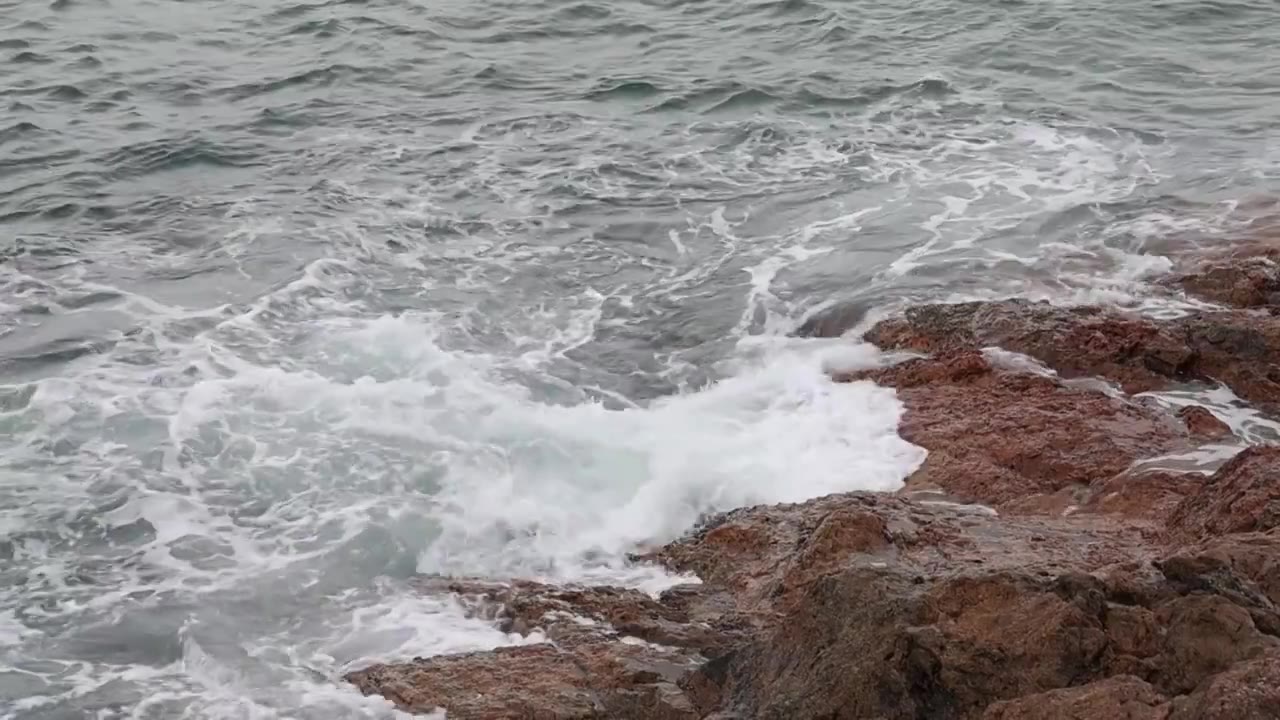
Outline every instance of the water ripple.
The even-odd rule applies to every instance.
[[[474,649],[512,640],[405,590],[417,569],[472,567],[489,572],[582,566],[581,556],[543,553],[557,524],[538,497],[592,499],[593,507],[625,508],[635,487],[702,508],[720,457],[747,457],[731,478],[771,468],[777,425],[740,439],[783,400],[787,427],[812,422],[778,467],[795,474],[794,457],[828,457],[800,475],[847,477],[870,396],[827,405],[812,346],[792,347],[784,335],[816,305],[846,299],[865,307],[994,293],[1147,306],[1168,300],[1151,283],[1171,245],[1229,237],[1242,193],[1280,194],[1280,65],[1273,50],[1280,8],[1268,0],[1178,0],[1156,4],[961,0],[571,0],[315,0],[282,2],[9,1],[0,20],[0,224],[0,661],[24,670],[0,682],[0,707],[18,692],[21,720],[50,720],[135,710],[140,717],[388,718],[389,710],[332,681],[355,664],[402,655]]]

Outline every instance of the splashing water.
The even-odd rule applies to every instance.
[[[831,384],[827,372],[878,364],[876,352],[853,341],[803,341],[786,336],[809,311],[842,300],[882,313],[908,302],[1012,295],[1110,303],[1172,315],[1195,305],[1152,288],[1180,246],[1214,242],[1230,231],[1238,195],[1278,189],[1270,44],[1276,9],[1264,3],[1191,4],[1154,11],[1089,2],[975,4],[936,0],[905,8],[866,2],[538,3],[185,3],[182,14],[148,0],[1,4],[7,119],[0,128],[0,411],[0,719],[87,718],[391,718],[395,710],[342,684],[341,674],[371,662],[528,642],[412,587],[421,573],[613,583],[655,590],[683,579],[625,561],[634,549],[675,538],[707,512],[857,489],[894,490],[924,456],[894,432],[902,409],[892,391],[867,383]],[[1276,429],[1219,393],[1162,395],[1162,403],[1206,402],[1252,440]]]

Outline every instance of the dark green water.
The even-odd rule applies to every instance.
[[[0,718],[375,718],[392,711],[343,687],[339,675],[367,662],[518,642],[407,584],[421,572],[660,585],[674,580],[623,561],[633,544],[672,538],[704,511],[860,488],[892,489],[922,457],[894,433],[900,407],[890,390],[826,383],[822,368],[875,361],[867,347],[786,337],[810,311],[841,300],[879,311],[917,300],[1014,295],[1112,303],[1176,313],[1184,301],[1151,288],[1178,250],[1228,236],[1242,200],[1280,191],[1280,6],[1273,2],[866,2],[288,2],[0,1]]]

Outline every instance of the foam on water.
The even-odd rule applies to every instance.
[[[840,490],[894,490],[924,455],[895,434],[901,408],[892,391],[866,383],[832,384],[827,371],[877,363],[875,352],[771,338],[750,340],[721,364],[722,379],[704,389],[616,409],[589,400],[549,403],[522,380],[593,336],[603,296],[586,292],[579,309],[530,320],[559,330],[515,343],[526,350],[504,357],[444,347],[453,326],[438,314],[409,312],[363,319],[338,311],[313,318],[301,346],[305,361],[259,365],[264,327],[276,310],[297,309],[295,297],[314,305],[317,286],[335,292],[328,273],[312,270],[274,296],[219,321],[190,342],[170,343],[144,333],[121,341],[116,352],[160,352],[164,365],[91,362],[79,374],[39,381],[25,406],[8,414],[18,441],[3,461],[23,512],[10,534],[16,558],[30,575],[0,592],[6,614],[0,630],[15,662],[44,627],[55,637],[44,653],[73,657],[96,638],[125,637],[149,625],[160,643],[152,660],[138,666],[132,650],[104,648],[99,660],[57,660],[57,671],[31,671],[27,711],[76,704],[133,705],[133,717],[274,717],[285,710],[300,718],[338,701],[352,714],[382,713],[385,707],[339,687],[340,672],[377,660],[476,649],[536,639],[507,636],[445,599],[418,596],[402,582],[417,572],[625,584],[656,591],[680,579],[626,562],[627,552],[675,538],[706,513],[754,503],[796,501]],[[70,472],[65,482],[36,482],[51,449]],[[164,656],[165,626],[179,633],[180,650],[168,664],[152,664]],[[256,616],[251,630],[227,624],[235,606]],[[270,606],[281,592],[289,599],[285,607]]]
[[[827,380],[821,357],[806,348],[781,351],[698,393],[659,400],[645,408],[611,411],[593,403],[568,407],[525,405],[496,410],[478,408],[470,415],[479,419],[468,442],[479,443],[502,456],[481,452],[439,490],[445,534],[420,558],[419,569],[426,572],[470,573],[618,581],[618,558],[626,549],[674,538],[704,513],[758,503],[791,502],[851,489],[890,490],[920,461],[923,452],[899,439],[895,430],[901,408],[892,392],[866,383],[836,385]]]
[[[1223,384],[1209,387],[1144,393],[1137,397],[1149,398],[1162,406],[1174,409],[1197,405],[1203,407],[1229,427],[1235,436],[1244,443],[1254,445],[1273,444],[1280,440],[1280,422],[1268,418],[1237,395]]]
[[[0,312],[18,319],[1,344],[45,324],[97,342],[88,353],[6,374],[0,390],[0,427],[8,437],[0,468],[0,693],[0,717],[272,718],[395,717],[384,700],[362,698],[339,677],[368,663],[539,640],[506,634],[446,598],[419,594],[412,579],[423,573],[623,584],[654,591],[684,579],[626,561],[629,552],[676,537],[709,512],[851,490],[894,490],[924,456],[895,433],[902,408],[893,391],[867,383],[831,384],[827,375],[884,361],[867,346],[786,338],[798,318],[818,304],[853,296],[880,312],[901,302],[1013,295],[1181,312],[1191,301],[1152,294],[1151,280],[1171,267],[1156,240],[1172,232],[1211,233],[1217,208],[1177,214],[1142,195],[1165,179],[1172,146],[1078,120],[1048,120],[1013,111],[989,91],[928,77],[842,115],[694,114],[645,124],[632,113],[586,113],[573,103],[476,110],[465,123],[376,116],[356,127],[315,125],[288,138],[300,151],[271,156],[258,183],[210,200],[187,197],[179,205],[217,241],[187,254],[120,232],[67,256],[0,264]],[[1278,430],[1225,399],[1216,411],[1252,442]],[[992,351],[997,360],[1033,369],[1027,358]],[[33,347],[57,358],[59,343]]]

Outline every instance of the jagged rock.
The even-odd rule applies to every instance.
[[[482,615],[501,617],[509,631],[544,634],[545,642],[453,656],[415,659],[408,663],[378,665],[349,674],[346,679],[367,694],[380,694],[407,712],[426,713],[444,707],[451,719],[551,718],[567,720],[615,718],[634,720],[689,720],[704,716],[697,708],[698,680],[694,675],[706,661],[697,651],[652,643],[620,633],[597,617],[638,618],[641,632],[669,624],[673,615],[642,593],[614,588],[562,588],[523,582],[507,588],[495,583],[450,583]],[[688,626],[684,629],[696,635],[699,628]]]
[[[916,350],[932,356],[838,378],[894,386],[905,407],[900,433],[930,452],[900,495],[849,492],[796,504],[752,507],[709,517],[682,538],[634,558],[701,578],[652,597],[633,589],[445,579],[423,581],[422,592],[453,594],[470,612],[526,639],[528,645],[375,666],[347,676],[360,689],[415,713],[444,708],[454,719],[808,720],[925,720],[1280,718],[1280,448],[1247,449],[1211,475],[1142,470],[1133,463],[1227,437],[1222,424],[1201,407],[1177,413],[1070,378],[1103,377],[1132,393],[1193,379],[1220,378],[1242,396],[1266,403],[1279,398],[1271,350],[1280,348],[1280,323],[1265,312],[1225,311],[1161,321],[1105,310],[1008,301],[927,306],[875,326],[868,337],[885,347]],[[1031,356],[1058,373],[990,361],[989,345]],[[813,332],[834,332],[835,320]]]
[[[779,617],[772,629],[753,637],[726,658],[724,693],[741,716],[769,718],[972,717],[994,699],[1047,690],[1105,672],[1107,639],[1102,590],[1071,568],[1087,564],[1142,563],[1152,550],[1132,531],[1093,519],[1000,518],[979,510],[867,495],[840,495],[800,505],[757,508],[725,514],[692,535],[667,547],[659,557],[677,569],[696,572],[709,583],[730,588],[742,607],[759,616]]]
[[[746,717],[974,717],[990,701],[1066,687],[1115,674],[1139,674],[1163,690],[1182,693],[1223,667],[1272,646],[1275,640],[1254,621],[1275,622],[1275,611],[1257,597],[1214,593],[1176,573],[1177,561],[1163,573],[1149,560],[1156,549],[1130,527],[1099,518],[1002,518],[971,510],[854,495],[828,498],[803,505],[734,512],[662,552],[668,563],[732,587],[753,612],[786,618],[775,629],[729,655],[726,691]],[[1251,582],[1227,567],[1217,567],[1223,586]],[[848,543],[829,543],[835,523]],[[1092,575],[1085,568],[1112,568]]]
[[[1188,496],[1198,491],[1207,479],[1202,474],[1155,471],[1145,472],[1136,471],[1122,473],[1114,477],[1093,483],[1077,507],[1077,512],[1119,515],[1127,519],[1147,521],[1162,532],[1168,518]]]
[[[1174,275],[1167,283],[1181,288],[1190,295],[1211,302],[1223,305],[1244,308],[1272,308],[1280,306],[1280,267],[1273,258],[1258,256],[1249,257],[1227,256],[1201,262],[1192,270]]]
[[[557,622],[577,618],[572,625],[554,627],[577,629],[584,626],[583,621],[592,621],[618,635],[668,647],[697,649],[714,653],[732,644],[742,635],[751,631],[750,618],[739,616],[717,602],[724,600],[702,584],[681,584],[667,590],[656,599],[638,590],[608,586],[556,586],[530,581],[495,582],[490,581],[447,579],[431,579],[418,585],[426,593],[446,591],[460,600],[475,616],[493,619],[501,630],[526,635],[548,626],[549,619]]]
[[[1206,312],[1169,320],[1160,320],[1097,307],[1058,307],[1045,302],[1008,300],[919,306],[908,309],[902,316],[882,321],[869,330],[865,339],[883,348],[935,353],[996,347],[1025,354],[1047,365],[1065,378],[1099,377],[1118,384],[1125,392],[1134,393],[1162,389],[1190,381],[1215,381],[1224,383],[1241,397],[1273,410],[1280,406],[1280,365],[1280,317],[1239,310]]]
[[[1204,407],[1191,405],[1184,407],[1178,411],[1178,415],[1183,421],[1192,435],[1201,438],[1213,440],[1220,440],[1231,436],[1232,432],[1229,426]]]
[[[1275,605],[1280,605],[1280,534],[1273,530],[1267,533],[1250,533],[1234,535],[1208,540],[1195,547],[1196,560],[1188,565],[1184,563],[1183,568],[1200,568],[1193,573],[1182,573],[1187,577],[1199,578],[1195,581],[1202,588],[1223,588],[1225,582],[1214,578],[1228,578],[1231,582],[1248,581],[1242,587],[1247,597],[1253,598],[1260,595]],[[1248,602],[1258,604],[1255,599]],[[1174,558],[1184,557],[1175,554]]]
[[[1198,487],[1196,492],[1186,497],[1173,512],[1168,523],[1170,532],[1178,535],[1199,538],[1271,529],[1280,525],[1280,447],[1248,448],[1237,455]]]
[[[1068,378],[1098,376],[1116,382],[1129,393],[1151,390],[1166,385],[1170,379],[1193,380],[1195,353],[1176,329],[1147,318],[1094,307],[1060,307],[1044,302],[1008,300],[1004,301],[925,305],[909,308],[902,316],[882,321],[869,330],[865,339],[881,347],[934,353],[994,346],[1031,356]]]
[[[929,358],[909,360],[891,367],[844,376],[842,380],[871,379],[879,384],[896,388],[907,410],[898,431],[906,439],[930,451],[924,463],[908,481],[908,491],[933,486],[963,500],[996,505],[1057,492],[1065,488],[1084,488],[1119,474],[1140,458],[1190,448],[1190,439],[1186,428],[1167,412],[1091,390],[1070,387],[1054,378],[997,369],[977,350],[955,350]]]
[[[1217,304],[1243,308],[1276,308],[1280,302],[1280,227],[1274,216],[1255,218],[1247,239],[1224,245],[1212,246],[1183,257],[1179,269],[1163,282],[1167,285],[1181,289],[1191,296]]]
[[[985,720],[1166,720],[1171,710],[1167,699],[1146,682],[1134,676],[1121,675],[1077,687],[1050,691],[1010,701],[1003,701],[993,704],[983,716]]]
[[[696,572],[704,583],[675,588],[656,600],[630,590],[455,582],[448,586],[479,614],[546,643],[371,668],[349,676],[364,692],[381,693],[405,709],[422,712],[442,705],[459,718],[667,718],[720,717],[783,718],[979,718],[994,703],[1100,682],[1114,676],[1135,676],[1171,699],[1194,692],[1218,674],[1280,650],[1280,617],[1270,595],[1280,591],[1276,532],[1233,535],[1171,551],[1121,517],[1085,514],[1068,517],[999,516],[975,507],[855,492],[798,504],[747,508],[711,518],[702,527],[645,558],[683,572]],[[1108,708],[1101,685],[1066,697]],[[993,705],[991,717],[1014,717],[1021,704]]]
[[[1192,375],[1202,379],[1224,383],[1239,396],[1272,413],[1280,409],[1280,367],[1275,364],[1280,358],[1280,317],[1246,311],[1223,311],[1195,315],[1170,322],[1182,332],[1194,354],[1194,359],[1189,368]]]
[[[1190,695],[1175,701],[1170,720],[1277,720],[1280,716],[1280,654],[1274,651],[1235,666],[1215,676]]]

